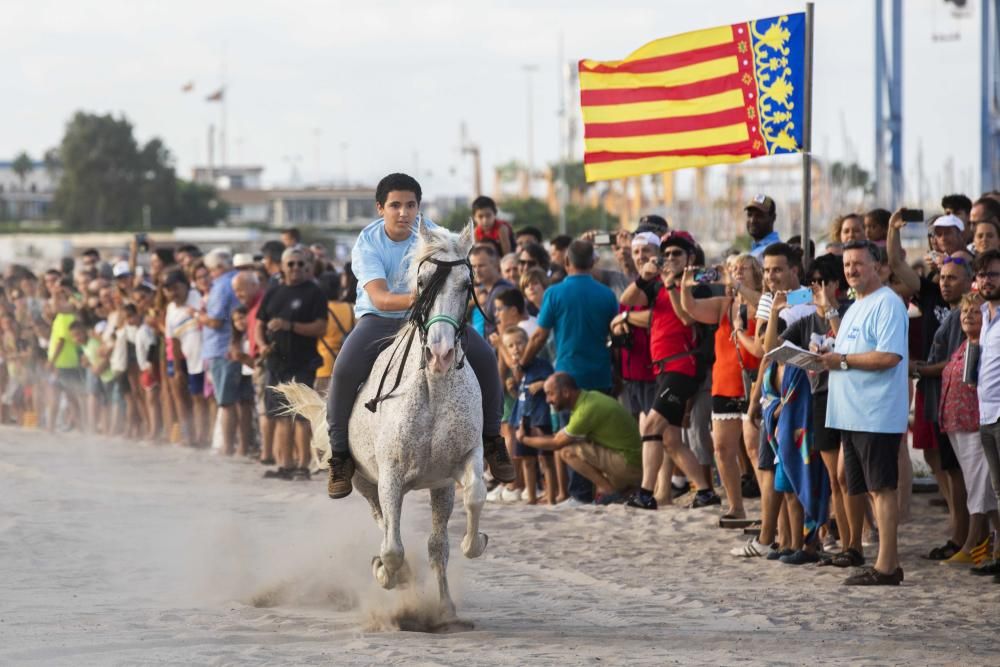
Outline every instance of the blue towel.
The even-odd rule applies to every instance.
[[[774,429],[775,454],[804,511],[807,543],[815,537],[816,530],[828,520],[830,497],[830,484],[826,469],[818,450],[813,448],[813,419],[811,391],[807,371],[787,364],[784,369],[781,402],[783,406]]]

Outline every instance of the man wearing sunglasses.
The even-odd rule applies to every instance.
[[[899,209],[890,218],[886,249],[890,268],[902,286],[901,295],[905,298],[912,297],[922,314],[919,321],[920,333],[918,341],[920,356],[910,359],[909,370],[911,377],[917,379],[913,431],[915,448],[923,451],[924,458],[938,482],[939,488],[949,507],[951,531],[950,539],[943,545],[932,549],[928,556],[933,560],[945,560],[955,555],[965,541],[969,521],[965,498],[966,491],[959,461],[948,437],[939,429],[939,411],[942,370],[964,339],[961,329],[958,308],[962,296],[970,291],[972,279],[971,264],[965,252],[958,250],[939,260],[938,281],[918,276],[906,261],[901,244],[901,230],[907,225],[903,220],[904,209]]]
[[[272,387],[285,382],[296,382],[313,387],[317,369],[323,364],[315,341],[325,334],[327,321],[327,302],[322,290],[309,276],[307,269],[307,252],[298,245],[285,249],[281,256],[283,283],[266,291],[258,311],[255,336],[260,354],[266,369],[264,401],[266,416],[274,424],[273,447],[280,468],[267,476],[285,479],[309,480],[311,430],[307,421],[298,415],[293,419],[288,415],[286,402]],[[292,463],[297,457],[297,466]]]

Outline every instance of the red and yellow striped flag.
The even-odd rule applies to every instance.
[[[763,155],[801,151],[802,139],[805,15],[793,14],[702,30],[656,40],[638,49],[623,60],[603,62],[582,59],[579,64],[582,115],[585,127],[585,169],[587,181],[605,180],[714,164],[738,162]]]

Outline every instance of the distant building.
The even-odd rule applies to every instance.
[[[375,218],[374,188],[351,186],[311,186],[299,188],[263,188],[261,178],[263,166],[211,168],[195,167],[193,174],[194,182],[214,185],[218,190],[218,197],[228,205],[226,224],[233,226],[260,225],[276,228],[296,226],[312,226],[337,230],[359,229]]]
[[[26,173],[23,180],[14,170],[12,161],[0,161],[0,220],[47,220],[51,217],[50,212],[57,181],[47,169],[43,161],[33,161],[31,170]]]

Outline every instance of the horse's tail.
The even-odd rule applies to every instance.
[[[323,398],[314,390],[306,385],[295,382],[289,382],[276,385],[272,388],[284,396],[288,407],[283,410],[283,414],[291,416],[298,415],[309,421],[312,432],[312,446],[315,464],[322,468],[327,468],[330,454],[330,445],[327,421],[327,407]]]

